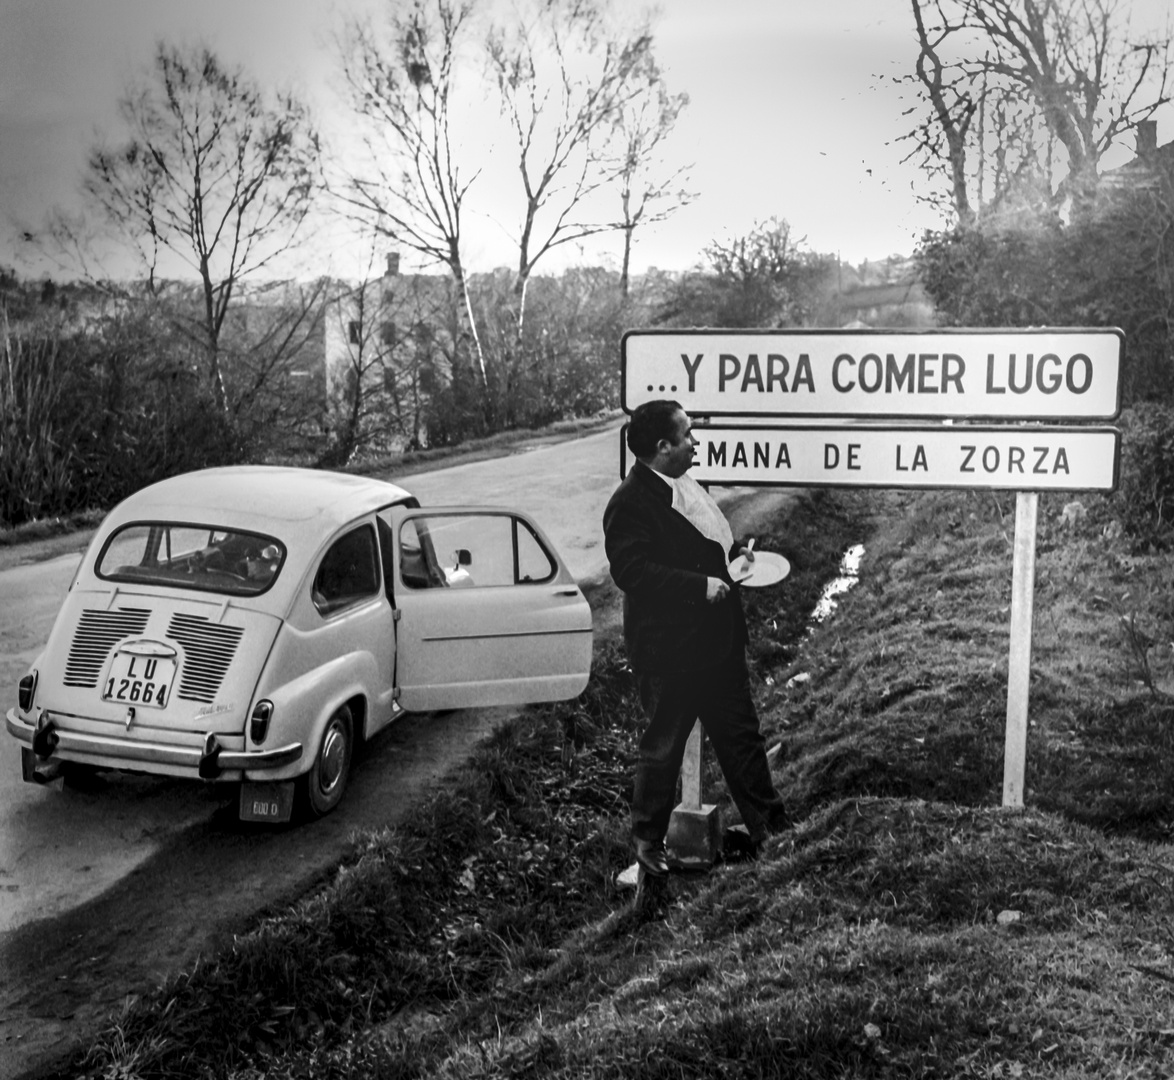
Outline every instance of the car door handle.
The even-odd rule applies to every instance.
[[[576,587],[571,588],[564,588],[556,589],[554,595],[559,596],[577,596],[580,590]]]

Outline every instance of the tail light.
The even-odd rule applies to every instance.
[[[273,711],[273,704],[267,700],[262,700],[255,705],[250,719],[250,740],[255,746],[263,743],[267,737],[269,726]]]
[[[20,678],[18,688],[18,702],[20,710],[26,713],[31,710],[35,695],[38,678],[38,674],[35,670]]]

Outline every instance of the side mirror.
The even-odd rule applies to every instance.
[[[455,568],[466,566],[470,566],[472,562],[472,556],[468,549],[456,549],[455,554],[456,564]]]

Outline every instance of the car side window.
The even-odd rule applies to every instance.
[[[363,525],[342,536],[332,544],[322,559],[311,590],[312,601],[320,614],[327,615],[353,603],[370,597],[379,591],[380,583],[377,548],[374,530],[368,525]]]
[[[402,524],[400,531],[400,554],[401,564],[400,573],[402,582],[412,588],[444,587],[446,583],[445,574],[437,559],[427,521],[422,519],[409,519]]]
[[[515,544],[517,556],[517,578],[520,583],[539,583],[551,580],[555,575],[557,567],[549,552],[543,547],[536,535],[524,521],[514,518]]]
[[[526,522],[509,514],[481,514],[437,514],[410,518],[400,526],[400,580],[408,588],[461,588],[503,586],[548,582],[556,576],[557,565],[553,557]]]

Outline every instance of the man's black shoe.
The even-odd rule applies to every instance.
[[[761,848],[761,838],[751,836],[745,825],[735,825],[726,829],[723,835],[722,852],[724,860],[730,862],[757,859]]]
[[[667,854],[663,840],[648,840],[635,837],[633,839],[636,860],[640,867],[648,874],[658,877],[664,877],[668,875],[670,870]]]

